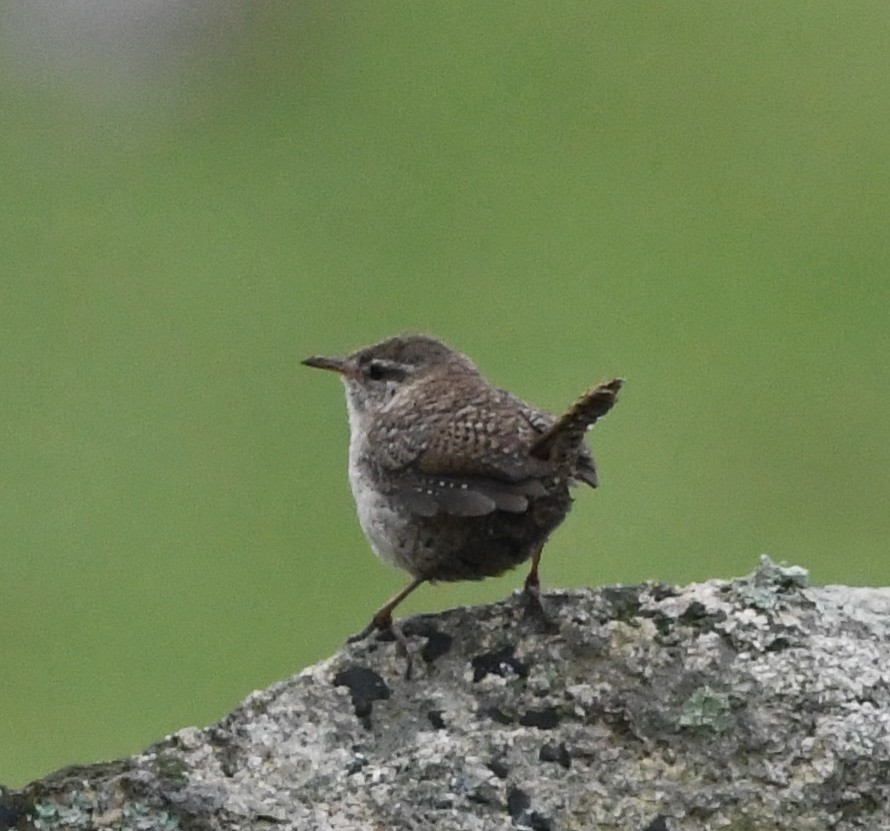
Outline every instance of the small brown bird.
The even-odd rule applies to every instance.
[[[394,608],[425,581],[477,580],[498,575],[531,558],[531,569],[524,584],[528,597],[540,608],[538,567],[544,542],[565,517],[572,503],[568,487],[577,482],[598,486],[596,466],[584,439],[587,429],[613,407],[622,382],[619,378],[592,388],[558,419],[489,384],[469,358],[425,334],[394,337],[339,358],[314,356],[302,361],[305,365],[339,373],[345,385],[350,428],[349,477],[361,526],[377,557],[410,573],[412,581],[378,610],[366,628],[349,640],[359,640],[375,630],[390,629]]]

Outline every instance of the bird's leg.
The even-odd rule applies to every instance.
[[[524,586],[524,590],[526,605],[526,614],[546,617],[540,598],[540,581],[538,572],[543,546],[541,544],[535,551],[532,557],[532,562],[530,570],[526,578]]]
[[[376,630],[383,631],[392,629],[392,612],[401,602],[417,588],[426,581],[426,578],[416,577],[409,584],[384,604],[373,616],[370,622],[364,629],[347,639],[347,643],[353,643],[364,639]],[[404,646],[404,637],[399,634],[395,636]]]

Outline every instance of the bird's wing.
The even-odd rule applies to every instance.
[[[542,478],[553,474],[552,462],[529,455],[529,447],[542,432],[516,407],[512,396],[482,387],[463,396],[456,406],[452,396],[448,407],[420,412],[397,400],[378,420],[371,439],[381,452],[379,457],[394,490],[398,491],[412,512],[423,517],[441,512],[457,516],[481,516],[499,510],[520,514],[527,510],[530,499],[545,494]],[[438,401],[434,390],[429,390],[426,400]]]

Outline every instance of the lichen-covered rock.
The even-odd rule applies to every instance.
[[[138,756],[115,763],[60,771],[17,792],[0,792],[0,825],[22,829],[494,829],[664,831],[731,829],[738,831],[890,829],[890,589],[807,588],[804,570],[779,568],[765,558],[753,576],[733,582],[713,581],[680,589],[654,584],[545,595],[549,621],[524,616],[520,600],[407,620],[403,629],[415,654],[411,679],[397,641],[382,638],[354,646],[272,688],[255,693],[227,718],[207,729],[183,729]]]

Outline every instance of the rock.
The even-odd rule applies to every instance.
[[[380,638],[347,647],[329,659],[250,697],[228,717],[206,729],[184,728],[132,759],[59,771],[16,792],[0,790],[0,829],[202,829],[524,829],[625,831],[890,829],[890,589],[835,587],[807,588],[803,569],[778,567],[765,557],[755,574],[737,581],[715,581],[678,588],[655,584],[546,594],[544,602],[550,621],[524,617],[521,599],[412,619],[402,624],[414,654],[412,679],[405,679],[406,660],[396,640]]]

